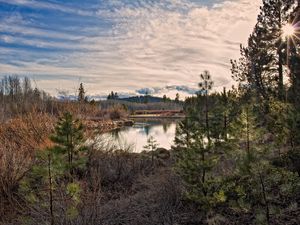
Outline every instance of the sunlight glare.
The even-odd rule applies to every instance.
[[[283,37],[289,37],[294,35],[295,33],[295,29],[293,25],[291,24],[286,24],[282,29],[283,33]]]

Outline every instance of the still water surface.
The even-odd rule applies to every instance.
[[[135,124],[131,127],[126,127],[112,131],[108,133],[100,135],[102,140],[107,140],[111,144],[121,147],[125,148],[129,146],[133,152],[139,152],[143,151],[144,147],[147,143],[147,139],[151,136],[153,136],[159,146],[163,148],[170,149],[174,142],[175,134],[176,130],[176,126],[179,121],[178,120],[146,119],[148,120],[142,119],[136,119]]]

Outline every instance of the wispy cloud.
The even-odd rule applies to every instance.
[[[170,86],[160,87],[143,88],[136,90],[137,95],[138,94],[143,95],[148,94],[152,95],[156,95],[160,96],[166,93],[168,93],[172,91],[185,93],[185,95],[191,95],[195,94],[198,90],[197,88],[193,88],[183,85],[168,85]]]
[[[74,8],[62,5],[63,4],[57,4],[49,2],[38,0],[8,0],[10,1],[4,0],[0,0],[0,3],[5,3],[7,4],[19,6],[32,8],[35,9],[42,9],[60,11],[66,13],[77,14],[83,16],[93,16],[96,15],[91,12],[83,10],[79,8]]]
[[[231,86],[233,82],[230,75],[230,59],[238,57],[240,43],[245,43],[255,23],[261,0],[241,0],[211,1],[209,6],[190,0],[163,0],[154,1],[146,0],[142,1],[114,0],[97,2],[93,0],[88,0],[81,5],[73,3],[51,3],[47,1],[19,0],[11,0],[7,5],[7,1],[0,0],[7,8],[5,16],[0,17],[0,45],[1,55],[0,74],[27,74],[36,78],[39,85],[55,95],[57,86],[74,89],[78,83],[78,79],[86,84],[87,88],[91,94],[103,95],[111,90],[126,93],[137,93],[148,88],[158,95],[179,92],[183,94],[192,94],[197,88],[200,73],[204,70],[210,70],[215,81],[215,89],[220,89],[224,86]],[[19,6],[10,13],[9,5]],[[39,10],[45,10],[48,14],[39,13]]]

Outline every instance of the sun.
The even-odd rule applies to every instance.
[[[283,35],[282,33],[283,37],[290,37],[294,35],[295,33],[295,27],[291,24],[286,24],[282,29]]]

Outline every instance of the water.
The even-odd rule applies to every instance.
[[[110,133],[103,134],[98,138],[105,140],[111,145],[119,146],[120,149],[130,147],[133,152],[140,152],[144,150],[144,146],[147,144],[147,140],[151,135],[157,142],[158,146],[169,150],[174,143],[175,134],[176,130],[176,126],[179,121],[175,120],[150,119],[144,120],[146,119],[136,119],[135,124],[131,127],[126,127],[109,132]]]

